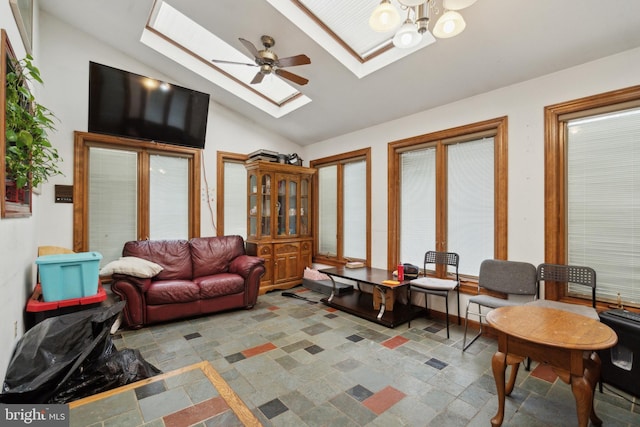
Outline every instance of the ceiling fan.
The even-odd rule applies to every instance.
[[[261,67],[250,83],[255,84],[262,82],[264,76],[274,73],[281,77],[291,81],[299,85],[304,85],[308,83],[308,79],[285,70],[282,68],[310,64],[311,62],[310,58],[303,54],[284,58],[279,58],[270,48],[275,45],[275,41],[271,36],[263,35],[261,39],[264,49],[259,51],[251,42],[239,37],[240,42],[247,48],[254,57],[255,64],[239,62],[212,59],[212,62],[216,63],[233,64]]]

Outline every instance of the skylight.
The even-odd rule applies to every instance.
[[[363,77],[384,67],[435,42],[435,38],[428,32],[424,34],[421,42],[415,47],[408,49],[401,49],[393,48],[392,43],[393,34],[375,32],[368,26],[369,16],[378,3],[370,0],[267,0],[270,4],[308,35],[359,78]]]
[[[250,83],[259,68],[239,65],[212,63],[211,59],[249,63],[253,63],[254,59],[239,51],[164,1],[160,0],[155,2],[148,22],[141,37],[141,42],[233,94],[277,118],[296,110],[312,100],[275,75],[267,75],[260,84],[252,85]]]

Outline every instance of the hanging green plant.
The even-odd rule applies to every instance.
[[[61,159],[58,153],[49,140],[48,132],[55,131],[54,121],[55,117],[50,110],[37,102],[27,85],[27,81],[36,82],[43,84],[39,70],[33,63],[32,55],[27,55],[23,60],[13,62],[7,71],[6,84],[6,178],[15,181],[16,188],[24,188],[31,181],[31,186],[36,187],[53,176],[63,174],[58,167],[58,163]]]

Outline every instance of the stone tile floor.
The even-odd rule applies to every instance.
[[[164,372],[170,371],[207,360],[227,382],[264,426],[488,426],[497,409],[497,399],[490,361],[497,344],[489,338],[480,338],[464,353],[461,349],[463,327],[453,324],[450,329],[451,337],[447,340],[443,323],[424,318],[414,319],[409,329],[406,324],[390,329],[316,303],[285,297],[279,291],[259,296],[258,305],[251,310],[241,310],[149,327],[136,331],[120,331],[113,337],[117,348],[138,348],[146,359]],[[575,402],[569,386],[556,377],[550,369],[533,362],[531,372],[520,368],[515,389],[506,402],[504,426],[561,426],[576,425]],[[605,385],[604,394],[596,391],[595,409],[606,426],[640,426],[640,406],[638,400]],[[319,301],[324,295],[300,287],[292,289],[312,301]],[[162,418],[145,419],[137,424],[163,426]],[[210,418],[197,426],[227,425],[219,419]],[[162,412],[167,403],[158,401],[154,410]],[[110,425],[96,419],[95,425]]]
[[[126,426],[150,425],[172,427],[196,425],[204,421],[209,425],[231,426],[258,425],[258,421],[239,400],[230,395],[228,385],[214,373],[208,361],[193,365],[166,373],[88,398],[79,400],[70,404],[70,427],[100,425]]]

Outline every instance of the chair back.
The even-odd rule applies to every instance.
[[[455,273],[456,279],[459,283],[459,275],[458,271],[459,265],[459,255],[456,253],[450,252],[428,251],[425,253],[424,264],[424,270],[426,275],[427,265],[429,264],[451,266],[455,267]]]
[[[540,282],[557,282],[559,287],[570,283],[591,287],[592,302],[592,306],[596,308],[596,273],[594,269],[589,267],[583,266],[566,265],[543,263],[537,267],[537,274],[538,286],[540,286]]]
[[[526,295],[537,296],[538,292],[538,283],[536,275],[536,267],[530,263],[513,261],[488,259],[481,263],[479,275],[479,289],[483,288],[490,291],[494,291],[514,295]]]

